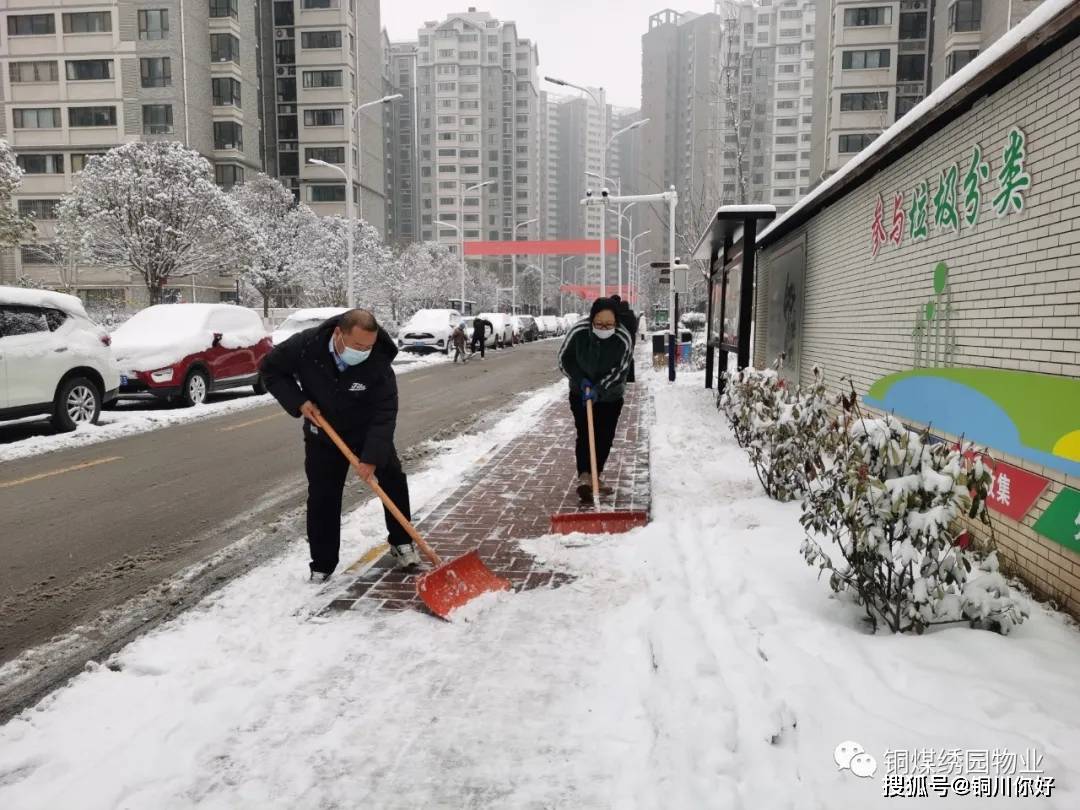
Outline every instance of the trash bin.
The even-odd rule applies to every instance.
[[[682,342],[677,345],[677,362],[684,364],[689,364],[692,359],[692,348],[693,344],[690,342]]]
[[[662,333],[657,334],[655,332],[652,336],[652,353],[655,355],[659,354],[662,355],[666,353],[666,341],[667,335]]]

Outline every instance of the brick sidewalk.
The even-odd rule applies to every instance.
[[[461,485],[416,525],[421,534],[443,558],[449,560],[477,547],[482,560],[496,573],[510,580],[516,590],[558,586],[570,580],[570,576],[546,569],[520,548],[517,540],[549,534],[551,514],[594,511],[592,506],[583,506],[577,496],[574,451],[575,431],[566,396],[539,413],[531,430],[497,449],[491,459],[466,477]],[[648,430],[652,420],[650,399],[641,382],[630,385],[604,478],[615,490],[614,505],[610,496],[602,498],[604,509],[649,511],[650,500]],[[333,611],[377,607],[387,610],[426,609],[415,594],[415,575],[395,570],[388,553],[357,577],[329,606]]]

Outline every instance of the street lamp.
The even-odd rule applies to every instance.
[[[461,274],[461,314],[465,315],[465,257],[464,204],[464,195],[468,193],[498,182],[495,180],[490,180],[464,187],[465,188],[459,199],[459,220],[462,226],[458,229],[460,236],[461,263],[462,267]],[[481,211],[484,207],[480,206]]]
[[[625,134],[642,127],[652,119],[644,118],[629,125],[615,132],[608,140],[605,147],[601,164],[601,176],[603,176],[607,152],[615,140]],[[602,219],[601,242],[601,255],[602,273],[601,296],[604,296],[606,288],[606,267],[604,253],[604,241],[606,234],[606,214]],[[619,277],[619,283],[621,287],[621,250],[620,248]],[[621,178],[620,180],[619,196],[621,196]],[[621,219],[619,225],[621,236]]]
[[[516,250],[512,255],[512,290],[511,315],[516,314],[516,286],[517,264],[517,255]],[[515,224],[513,231],[514,241],[517,241],[517,230],[539,221],[539,217]]]
[[[650,249],[646,249],[639,252],[633,256],[633,271],[634,279],[633,283],[635,291],[637,295],[637,301],[640,307],[640,259],[653,251]]]
[[[564,295],[562,291],[562,287],[564,284],[564,276],[565,264],[566,262],[575,258],[574,256],[570,256],[560,259],[560,294],[559,298],[560,306],[560,316],[564,315]]]
[[[336,165],[317,159],[309,159],[308,163],[332,169],[342,174],[345,184],[347,231],[347,306],[352,309],[355,305],[354,281],[353,276],[354,232],[356,224],[353,207],[352,170],[352,135],[359,113],[364,109],[381,104],[389,103],[403,97],[399,92],[358,106],[351,115],[347,132],[346,163],[345,171]],[[362,174],[360,180],[360,196],[359,200],[360,218],[362,220]],[[362,162],[361,146],[358,133],[358,164]]]
[[[464,232],[463,228],[451,223],[438,220],[435,224],[440,227],[445,227],[452,228],[457,231],[460,237],[460,264],[461,290],[460,315],[465,316],[464,308],[465,300],[465,282],[466,270],[464,248]]]

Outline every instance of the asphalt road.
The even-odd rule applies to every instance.
[[[274,405],[183,424],[90,446],[0,463],[0,663],[153,588],[170,576],[303,505],[305,494],[299,424]],[[399,378],[401,406],[395,440],[408,468],[409,449],[429,439],[458,433],[477,417],[512,408],[519,395],[558,379],[554,356],[559,342],[546,341],[494,352],[463,365],[446,364],[417,370]],[[348,489],[355,502],[363,496],[359,488]],[[0,424],[0,442],[5,441],[5,428]]]

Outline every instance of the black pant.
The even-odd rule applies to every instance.
[[[305,469],[308,481],[307,520],[307,531],[312,567],[318,572],[332,573],[339,561],[341,513],[344,486],[349,469],[349,463],[338,449],[319,440],[310,438],[305,440]],[[376,476],[381,487],[407,518],[411,519],[407,478],[395,453],[389,462],[376,470]],[[410,544],[411,539],[390,512],[384,509],[390,545]]]
[[[597,460],[597,472],[602,473],[614,440],[619,418],[623,405],[623,399],[610,402],[593,402],[593,415]],[[576,448],[577,473],[581,474],[591,471],[588,432],[587,411],[579,392],[570,392],[570,405],[574,418],[577,435]]]
[[[478,344],[482,358],[484,358],[485,354],[486,341],[483,335],[481,335],[474,333],[471,342],[471,353],[476,353]]]

